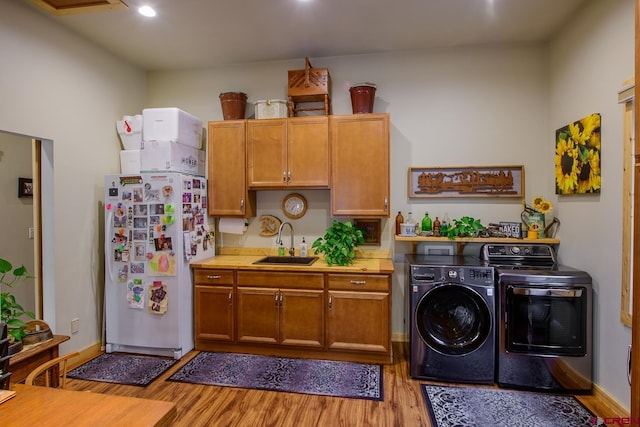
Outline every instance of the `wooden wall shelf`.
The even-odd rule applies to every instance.
[[[466,244],[473,243],[483,244],[488,243],[507,243],[530,244],[540,244],[559,245],[561,240],[548,238],[540,239],[528,239],[506,238],[457,238],[452,240],[447,237],[436,237],[424,236],[407,237],[395,235],[394,238],[396,242],[403,242],[412,243],[414,246],[412,252],[416,253],[416,245],[421,242],[444,243],[454,243],[456,246],[456,254],[462,254]]]
[[[559,244],[561,240],[548,238],[540,239],[528,239],[506,238],[457,238],[453,240],[443,237],[420,236],[408,237],[395,235],[395,241],[404,242],[429,242],[452,243],[510,243],[533,244],[533,243],[540,244]]]

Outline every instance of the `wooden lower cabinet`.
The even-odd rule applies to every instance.
[[[238,343],[261,343],[324,348],[324,327],[323,290],[258,288],[254,287],[238,287]]]
[[[328,294],[327,345],[330,350],[362,351],[386,354],[391,355],[390,320],[390,277],[386,275],[374,275],[328,274]]]
[[[329,291],[328,341],[328,348],[336,350],[363,351],[385,353],[390,352],[389,317],[388,311],[389,303],[389,293],[334,291]]]
[[[350,361],[366,363],[392,363],[391,338],[391,276],[387,274],[331,274],[320,272],[307,273],[253,270],[227,270],[226,276],[208,269],[195,269],[194,313],[196,349],[204,351],[222,351]]]
[[[195,335],[196,341],[201,340],[213,340],[231,342],[235,340],[234,325],[233,287],[229,286],[207,286],[195,285],[194,292],[194,299],[195,303],[194,312],[195,318],[198,319],[195,323]]]
[[[194,323],[195,345],[197,349],[200,343],[206,341],[235,342],[234,272],[230,270],[214,270],[198,269],[193,271],[194,281]]]

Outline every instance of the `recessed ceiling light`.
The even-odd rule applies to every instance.
[[[148,17],[152,17],[156,16],[156,12],[155,11],[152,7],[148,6],[140,6],[142,7],[138,8],[138,12],[142,15]]]

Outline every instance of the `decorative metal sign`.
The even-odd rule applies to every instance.
[[[524,166],[519,166],[445,167],[409,167],[409,182],[408,188],[410,197],[496,197],[515,198],[522,198],[524,193]]]

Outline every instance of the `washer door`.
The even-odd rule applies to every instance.
[[[450,355],[463,355],[474,351],[484,343],[490,334],[492,318],[487,304],[478,293],[467,287],[454,284],[443,284],[426,293],[419,302],[415,310],[417,330],[420,336],[425,343],[438,352]]]

